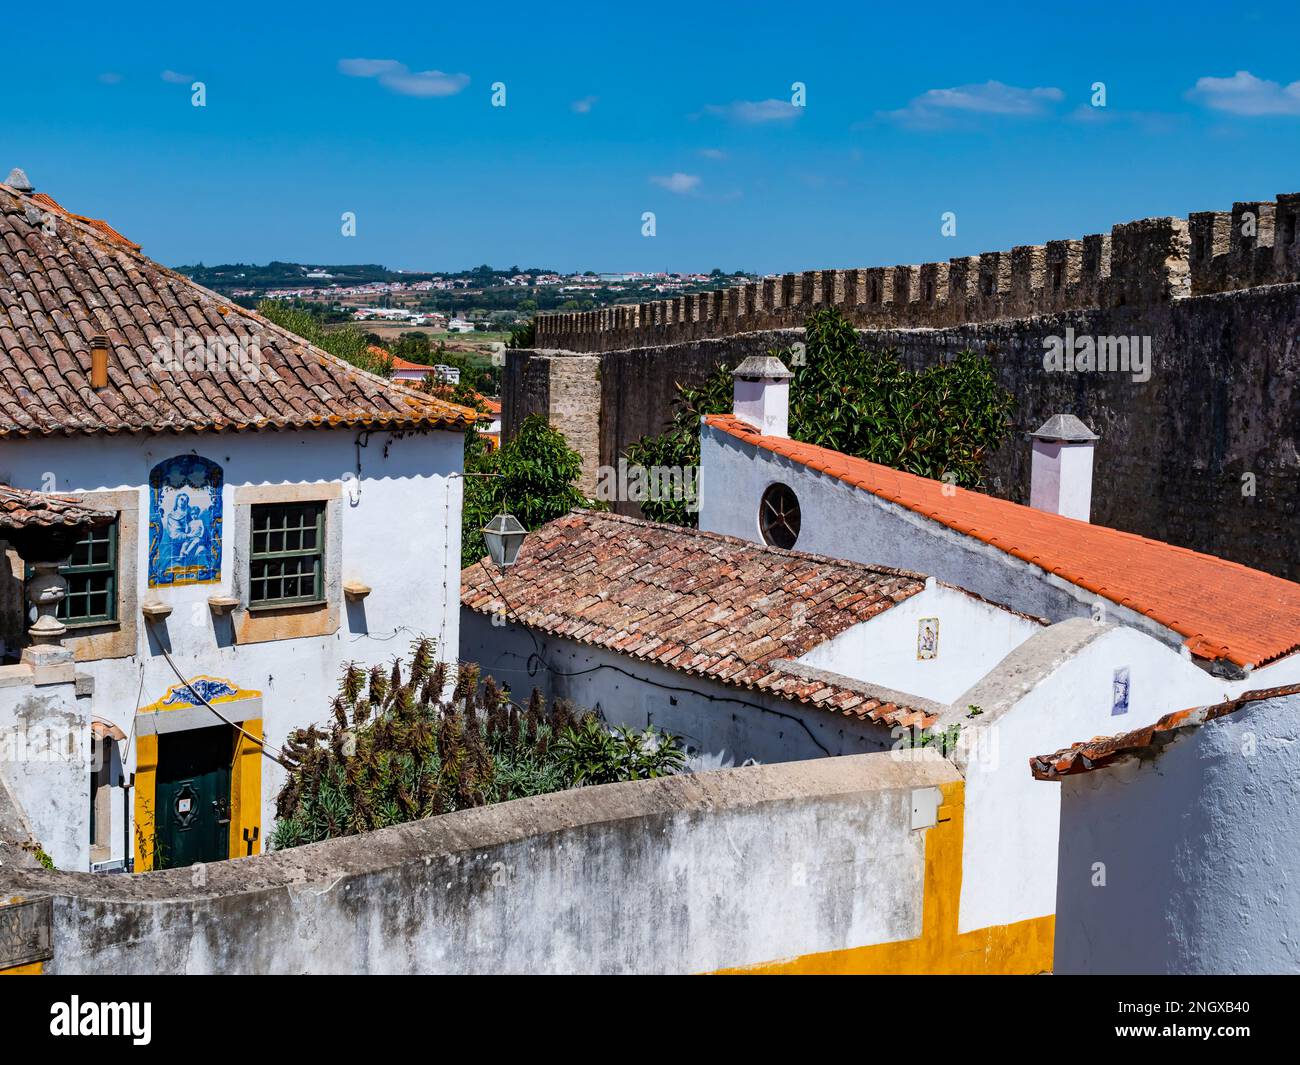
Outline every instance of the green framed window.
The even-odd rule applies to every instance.
[[[89,624],[117,621],[118,522],[114,523],[90,530],[86,537],[76,543],[67,563],[58,570],[67,582],[67,594],[57,607],[57,619],[69,625]]]
[[[324,561],[323,557],[325,506],[323,502],[286,504],[258,504],[251,507],[251,543],[249,573],[249,606],[284,605],[318,602],[324,600],[323,579]]]

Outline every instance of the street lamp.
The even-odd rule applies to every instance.
[[[516,561],[527,532],[514,516],[508,513],[496,515],[481,531],[491,559],[502,571]]]

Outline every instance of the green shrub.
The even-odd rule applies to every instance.
[[[1015,398],[999,385],[989,359],[968,350],[919,372],[906,369],[895,351],[866,349],[854,327],[834,307],[815,310],[806,320],[804,348],[771,351],[792,369],[789,428],[791,438],[966,488],[983,488],[984,464],[1009,433]],[[647,468],[699,465],[699,417],[732,411],[732,367],[722,365],[700,387],[677,386],[678,400],[665,432],[640,440],[626,449],[627,461]],[[697,525],[697,515],[681,500],[643,501],[640,507],[646,517],[679,525]]]
[[[408,669],[397,659],[390,668],[345,666],[329,726],[294,730],[285,742],[284,759],[291,771],[276,800],[276,822],[270,838],[274,850],[355,834],[443,813],[590,784],[642,779],[679,772],[685,761],[674,737],[651,730],[641,733],[622,728],[610,734],[593,713],[576,711],[563,700],[548,709],[536,690],[525,709],[516,705],[488,677],[480,686],[477,666],[462,665],[451,698],[444,699],[448,666],[435,661],[432,640],[420,639],[413,645]]]

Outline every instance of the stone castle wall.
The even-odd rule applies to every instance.
[[[1300,573],[1300,283],[1257,287],[1154,304],[1081,310],[938,329],[862,329],[865,346],[896,349],[910,369],[924,368],[968,348],[988,354],[1002,384],[1016,397],[1015,431],[988,463],[988,491],[1027,504],[1030,448],[1023,436],[1056,412],[1074,413],[1100,434],[1094,477],[1092,521],[1224,557],[1298,581]],[[590,384],[585,411],[567,401],[556,424],[582,426],[569,440],[584,453],[585,468],[615,464],[631,442],[661,431],[672,411],[676,383],[699,384],[720,364],[734,366],[747,356],[785,348],[802,338],[802,330],[772,330],[574,358],[558,353],[511,352],[506,381],[543,376],[553,367],[581,366]],[[1124,372],[1049,372],[1044,369],[1044,338],[1064,335],[1069,328],[1079,336],[1149,337],[1152,357],[1150,379],[1140,383]],[[507,402],[507,430],[529,412],[547,413],[547,404],[521,395]],[[635,514],[636,503],[621,502],[614,509]]]
[[[590,353],[662,345],[749,332],[801,326],[810,309],[836,305],[857,326],[868,328],[943,328],[1079,309],[1152,306],[1191,296],[1300,280],[1300,243],[1297,238],[1300,192],[1267,201],[1239,202],[1228,212],[1199,212],[1183,218],[1152,218],[1114,226],[1111,232],[930,263],[847,270],[815,270],[768,278],[732,288],[586,312],[539,315],[536,322],[538,347]]]

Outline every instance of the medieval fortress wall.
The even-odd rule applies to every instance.
[[[536,324],[536,347],[589,353],[676,343],[753,331],[800,327],[811,309],[834,305],[861,328],[942,328],[1079,309],[1153,305],[1190,296],[1300,280],[1300,243],[1296,243],[1300,192],[1267,201],[1237,202],[1230,212],[1197,212],[1186,218],[1151,218],[1113,226],[1110,235],[1099,234],[924,264],[793,273],[726,289],[586,312],[540,315]]]
[[[615,466],[629,444],[662,430],[673,409],[677,383],[700,384],[714,368],[799,342],[806,314],[816,306],[835,305],[858,327],[866,346],[896,349],[909,369],[923,368],[968,348],[986,354],[1017,403],[1014,433],[988,463],[988,491],[1018,502],[1028,502],[1029,447],[1021,437],[1057,412],[1075,413],[1099,433],[1091,520],[1217,555],[1300,580],[1300,245],[1297,234],[1300,193],[1269,201],[1238,202],[1232,210],[1119,224],[1111,233],[918,266],[810,272],[769,279],[727,290],[587,313],[539,316],[537,349],[509,352],[502,396],[507,437],[528,413],[543,412],[584,456],[584,490],[593,491],[598,466]],[[1047,343],[1069,337],[1135,339],[1150,345],[1150,373],[1049,371],[1043,362]],[[635,514],[637,504],[620,500],[614,509]]]

